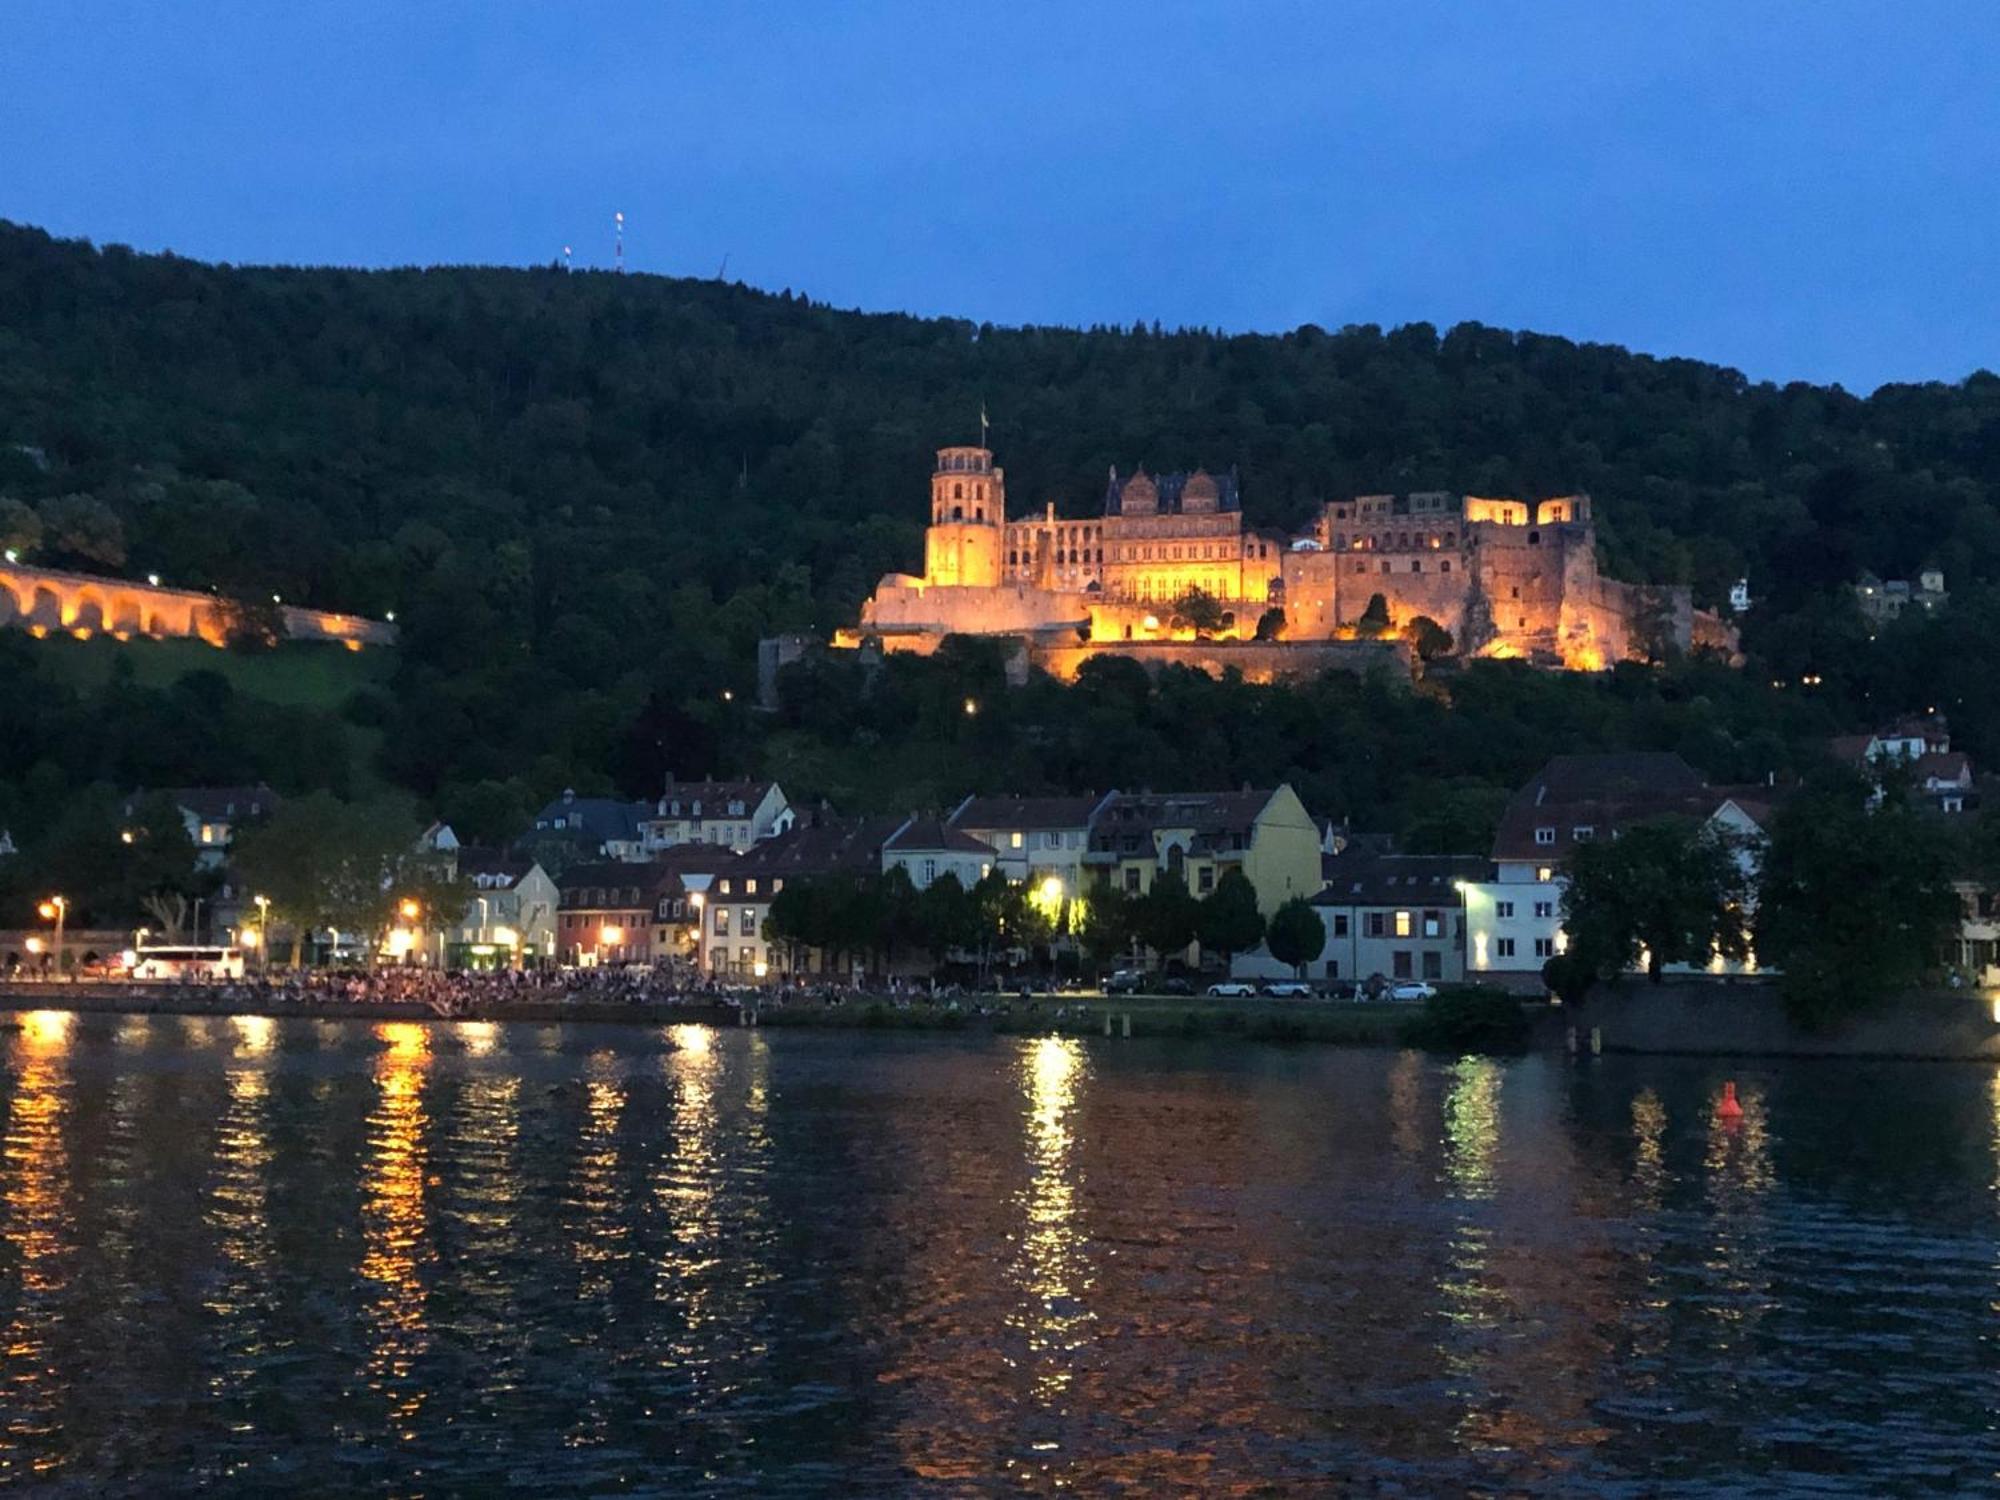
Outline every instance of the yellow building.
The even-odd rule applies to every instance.
[[[1208,895],[1228,868],[1240,868],[1257,893],[1259,909],[1267,918],[1288,899],[1313,896],[1321,887],[1321,834],[1297,795],[1287,783],[1274,789],[1219,793],[1119,793],[1110,798],[1092,821],[1085,870],[1109,880],[1113,888],[1135,896],[1150,890],[1155,876],[1164,870],[1179,873],[1196,898]]]

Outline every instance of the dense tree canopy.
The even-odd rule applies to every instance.
[[[648,793],[662,776],[760,771],[847,808],[897,808],[977,790],[1098,789],[1131,782],[1215,787],[1292,778],[1315,811],[1473,849],[1491,824],[1491,796],[1556,749],[1674,748],[1710,774],[1741,780],[1801,769],[1827,732],[1936,704],[1975,755],[2000,756],[2000,680],[1978,668],[2000,619],[2000,378],[1885,388],[1865,398],[1827,387],[1755,385],[1729,369],[1470,324],[1227,336],[1201,330],[1012,328],[843,311],[719,282],[475,268],[384,272],[226,267],[0,228],[0,535],[31,559],[397,616],[404,634],[393,676],[334,714],[236,703],[216,676],[164,688],[62,686],[0,642],[0,691],[33,707],[0,738],[0,826],[36,824],[75,789],[254,779],[357,795],[356,764],[496,839],[555,791]],[[983,400],[1017,501],[1090,514],[1108,465],[1237,467],[1251,523],[1295,527],[1328,497],[1418,489],[1595,496],[1604,566],[1618,576],[1687,583],[1710,605],[1746,575],[1760,603],[1746,623],[1747,677],[1696,663],[1566,682],[1487,664],[1434,672],[1418,695],[1344,680],[1269,689],[1097,663],[1077,685],[1006,690],[997,654],[969,651],[864,677],[855,662],[806,663],[790,670],[779,716],[754,711],[754,644],[763,635],[846,624],[878,574],[919,560],[931,448],[970,436]],[[1926,561],[1944,567],[1954,595],[1947,614],[1870,633],[1842,586],[1863,568],[1904,577]]]

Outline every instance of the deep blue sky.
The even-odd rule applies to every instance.
[[[580,265],[609,263],[613,210],[626,212],[633,269],[730,277],[848,305],[1021,321],[1199,323],[1233,330],[1469,319],[1718,360],[1760,378],[1837,380],[1855,389],[1999,366],[2000,5],[1826,0],[1497,0],[1177,4],[1167,0],[727,4],[259,0],[242,4],[0,0],[0,216],[75,235],[215,259],[358,264],[549,261],[569,242]]]

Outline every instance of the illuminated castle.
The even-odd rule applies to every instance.
[[[1004,473],[984,446],[940,449],[934,473],[924,575],[887,574],[840,645],[876,641],[886,650],[930,651],[948,634],[1013,636],[1065,667],[1096,650],[1148,655],[1147,647],[1203,637],[1207,656],[1235,641],[1247,652],[1402,633],[1423,616],[1449,632],[1462,655],[1520,656],[1544,665],[1592,668],[1657,647],[1734,649],[1734,634],[1714,616],[1692,609],[1687,589],[1630,585],[1599,575],[1589,497],[1580,494],[1532,502],[1426,493],[1327,502],[1310,531],[1292,538],[1251,529],[1243,523],[1236,475],[1111,473],[1101,516],[1058,519],[1052,503],[1039,515],[1006,519]],[[1217,603],[1207,619],[1179,606],[1196,589]]]

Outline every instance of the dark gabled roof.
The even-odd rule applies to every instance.
[[[568,792],[549,803],[534,815],[535,832],[579,833],[601,844],[610,841],[636,841],[639,836],[639,822],[652,814],[652,804],[627,802],[618,799],[577,797]],[[558,830],[553,826],[559,816],[566,825]]]
[[[565,871],[557,881],[561,906],[568,908],[582,907],[651,905],[670,888],[678,888],[679,876],[663,866],[648,862],[601,861],[573,866]]]
[[[282,804],[283,798],[267,785],[260,783],[249,786],[159,789],[180,807],[202,821],[228,821],[270,815]],[[133,793],[124,803],[124,813],[129,816],[139,800],[151,793],[141,790]]]
[[[1493,878],[1492,862],[1482,856],[1393,855],[1351,849],[1321,860],[1325,886],[1312,900],[1316,906],[1460,906],[1464,902],[1456,882],[1482,882]]]
[[[1681,756],[1664,751],[1554,756],[1508,803],[1496,832],[1493,859],[1558,864],[1574,849],[1576,829],[1588,829],[1587,838],[1609,838],[1621,825],[1674,814],[1706,819],[1725,799],[1725,793],[1707,786]],[[1553,830],[1551,842],[1538,842],[1537,829]]]
[[[903,814],[845,819],[828,817],[800,825],[742,854],[731,868],[749,875],[788,877],[879,871],[883,845],[907,821]]]
[[[1121,515],[1125,487],[1136,479],[1147,479],[1156,487],[1159,499],[1158,514],[1181,513],[1183,492],[1193,475],[1185,471],[1151,476],[1142,468],[1122,478],[1114,468],[1110,474],[1105,503],[1105,515]],[[1217,488],[1218,501],[1217,512],[1232,512],[1240,509],[1240,496],[1237,472],[1233,466],[1226,474],[1207,474]],[[1207,473],[1199,469],[1194,473]]]
[[[464,878],[487,877],[501,877],[509,888],[529,873],[534,864],[532,859],[496,849],[476,846],[461,846],[456,852],[455,858],[459,874]]]
[[[950,826],[943,820],[935,817],[911,818],[883,844],[883,850],[912,851],[948,851],[997,857],[997,851],[989,844]]]
[[[732,801],[744,803],[745,815],[753,811],[775,785],[771,780],[669,781],[644,816],[648,818],[712,818],[734,816],[724,811]],[[678,815],[667,810],[677,803],[682,810]],[[698,804],[702,811],[697,815],[691,809]]]
[[[954,810],[947,821],[955,829],[973,829],[1035,831],[1087,829],[1096,810],[1109,799],[1106,795],[1085,794],[1080,796],[1017,797],[1013,796],[970,796]]]
[[[1220,851],[1232,847],[1232,840],[1239,835],[1246,846],[1256,819],[1275,797],[1276,787],[1228,792],[1120,793],[1108,798],[1091,825],[1091,848],[1102,853],[1120,836],[1151,833],[1158,829],[1184,828],[1193,830],[1192,852]]]

